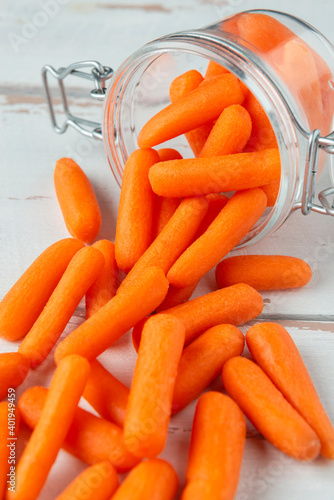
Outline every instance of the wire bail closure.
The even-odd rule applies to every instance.
[[[101,65],[98,61],[85,61],[74,63],[65,68],[60,68],[56,71],[51,65],[45,65],[42,69],[42,77],[46,94],[46,98],[53,128],[59,134],[63,134],[67,129],[69,125],[85,136],[102,140],[102,133],[101,124],[72,115],[69,108],[66,90],[63,80],[70,75],[93,81],[95,87],[90,93],[91,97],[99,100],[103,100],[106,92],[106,87],[105,82],[113,76],[113,70],[109,67]],[[55,109],[50,90],[48,78],[48,72],[58,81],[63,109],[66,119],[62,125],[58,125],[55,114]],[[80,71],[87,68],[90,72]]]

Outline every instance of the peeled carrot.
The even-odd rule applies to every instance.
[[[170,464],[163,460],[159,459],[150,459],[141,463],[134,468],[125,479],[120,487],[114,495],[111,500],[173,500],[177,490],[178,480],[176,473]]]
[[[0,353],[0,401],[7,397],[9,388],[15,388],[19,386],[25,379],[29,371],[30,366],[30,362],[26,357],[19,353]]]
[[[94,244],[93,247],[100,251],[103,255],[104,259],[104,266],[98,277],[86,293],[86,319],[92,316],[112,298],[115,296],[118,282],[118,270],[115,258],[115,247],[113,243],[108,240],[100,240]]]
[[[157,152],[159,156],[159,161],[166,161],[175,159],[182,159],[182,155],[176,150],[172,148],[162,148],[158,150],[157,151]]]
[[[320,439],[321,445],[321,454],[330,459],[334,460],[334,429],[321,403],[310,376],[299,352],[292,338],[282,325],[274,323],[264,323],[253,326],[249,329],[246,336],[247,345],[254,359],[264,371],[289,402],[314,430]]]
[[[125,164],[122,182],[121,195],[119,205],[115,241],[115,254],[118,267],[128,273],[150,244],[152,240],[152,230],[153,218],[154,196],[148,178],[148,172],[151,166],[159,161],[159,156],[157,152],[151,149],[137,150],[132,153]]]
[[[178,369],[173,396],[172,409],[173,413],[179,412],[199,396],[219,375],[225,362],[232,357],[241,355],[244,348],[244,337],[240,330],[234,326],[225,324],[221,324],[211,328],[197,338],[183,351]]]
[[[208,392],[200,397],[196,409],[192,432],[186,476],[186,486],[180,500],[233,500],[237,489],[246,436],[246,424],[243,414],[235,402],[227,396],[216,392]]]
[[[101,252],[95,248],[91,247],[84,247],[74,256],[42,312],[33,326],[19,347],[19,352],[25,356],[30,360],[31,367],[36,367],[45,360],[58,340],[60,336],[77,307],[80,301],[102,271],[104,264],[104,258]]]
[[[83,391],[89,372],[89,362],[80,356],[69,356],[60,363],[54,374],[39,421],[34,430],[20,459],[16,469],[16,487],[14,495],[9,494],[9,499],[21,500],[35,500],[38,496],[61,447],[72,422],[78,403]]]
[[[215,291],[194,299],[188,302],[163,311],[166,314],[175,316],[182,321],[186,329],[185,338],[185,346],[191,342],[207,329],[220,324],[231,324],[237,326],[256,318],[263,311],[263,300],[260,294],[250,286],[245,284],[238,284],[230,287]],[[139,346],[140,342],[141,334],[145,319],[135,327],[132,331],[134,347]]]
[[[191,70],[186,72],[174,79],[170,87],[170,99],[172,103],[175,102],[197,88],[203,81],[202,75],[197,70]],[[186,133],[185,136],[195,156],[199,154],[208,137],[212,127],[212,123],[207,123]],[[160,159],[160,161],[167,161],[167,159]]]
[[[170,285],[166,296],[163,302],[157,307],[156,312],[161,312],[165,310],[187,302],[193,294],[199,282],[196,283],[187,287],[180,288]]]
[[[225,206],[229,200],[228,197],[219,193],[213,193],[205,196],[208,202],[208,209],[204,218],[202,222],[199,227],[194,239],[200,238],[208,228],[221,211]]]
[[[255,13],[245,13],[238,16],[238,28],[240,37],[247,41],[260,50],[264,52],[268,52],[274,50],[279,45],[284,43],[295,36],[293,32],[277,20],[268,15]]]
[[[244,96],[237,79],[233,74],[226,74],[214,78],[204,85],[200,85],[194,90],[180,99],[166,107],[150,119],[143,128],[138,137],[138,143],[139,147],[144,148],[151,147],[180,135],[200,126],[215,120],[226,107],[232,104],[242,104]]]
[[[123,427],[129,394],[129,389],[116,378],[108,371],[107,371],[100,362],[94,359],[91,363],[91,371],[84,391],[83,396],[95,410],[102,417],[115,423],[121,427]]]
[[[312,275],[312,271],[309,265],[301,259],[295,257],[266,255],[243,255],[228,258],[220,262],[216,268],[216,279],[218,287],[221,288],[238,283],[247,283],[258,291],[265,290],[269,290],[295,288],[305,286],[311,279]]]
[[[13,403],[9,403],[7,402],[0,402],[0,472],[1,470],[0,479],[0,498],[1,500],[5,499],[5,492],[11,488],[15,488],[16,452],[17,444],[16,440],[19,432],[19,413]]]
[[[138,277],[129,284],[124,291],[119,293],[104,306],[93,316],[78,327],[63,340],[59,344],[55,353],[55,359],[57,363],[64,357],[74,353],[82,355],[92,361],[114,343],[119,338],[144,317],[154,311],[157,306],[161,303],[166,295],[168,287],[168,282],[162,270],[156,267],[150,267],[139,273]]]
[[[235,193],[204,234],[191,245],[187,249],[179,258],[170,269],[167,275],[168,280],[172,285],[180,287],[189,286],[197,281],[203,276],[238,244],[247,234],[262,215],[266,207],[266,197],[263,191],[257,188],[243,191]]]
[[[53,244],[44,251],[31,265],[13,286],[5,296],[0,303],[0,337],[5,338],[7,340],[15,341],[26,335],[42,311],[51,294],[56,286],[70,261],[77,251],[83,247],[83,244],[76,239],[68,238],[59,241]]]
[[[104,461],[108,461],[117,468],[120,472],[124,472],[130,469],[138,463],[138,459],[131,455],[124,445],[123,432],[121,428],[111,422],[96,416],[80,408],[77,408],[71,425],[62,445],[65,450],[76,457],[80,460],[90,465]],[[34,429],[37,425],[41,416],[48,393],[46,388],[36,386],[29,389],[23,393],[19,400],[18,406],[23,420],[29,428]]]
[[[192,241],[208,209],[208,201],[203,197],[194,197],[183,200],[165,227],[139,260],[121,284],[117,293],[125,289],[132,281],[137,279],[138,275],[145,269],[152,266],[156,266],[162,269],[166,274],[171,267]]]
[[[88,243],[95,239],[100,231],[102,219],[100,209],[94,192],[91,184],[87,176],[75,161],[69,158],[62,158],[56,162],[54,173],[54,182],[57,198],[68,230],[72,236],[86,243]]]
[[[209,157],[241,153],[249,140],[252,128],[252,123],[250,115],[244,107],[238,104],[234,104],[224,109],[223,111],[215,123],[198,157]]]
[[[209,78],[211,77],[220,75],[225,74],[230,72],[225,68],[219,64],[211,60],[208,65],[205,75],[205,78]]]
[[[273,207],[275,204],[279,193],[280,185],[280,181],[275,181],[273,182],[259,187],[263,190],[267,197],[267,207]]]
[[[250,153],[241,153],[215,157],[177,160],[159,163],[153,166],[148,174],[154,192],[161,196],[180,197],[248,189],[279,180],[281,173],[279,153],[277,149],[266,149],[266,150]]]
[[[116,470],[113,465],[105,461],[92,466],[85,470],[71,482],[71,483],[55,500],[78,500],[82,499],[89,500],[109,500],[119,486],[119,482]]]
[[[270,148],[277,148],[277,142],[274,130],[265,111],[259,102],[251,92],[249,92],[246,97],[243,105],[250,115],[252,123],[252,131],[248,142],[246,146],[246,150],[251,152],[264,150]]]
[[[173,393],[177,371],[185,339],[185,329],[181,320],[169,315],[162,314],[151,317],[144,327],[131,387],[124,426],[124,438],[127,448],[136,456],[141,458],[148,457],[154,457],[161,453],[165,445],[171,411]]]
[[[285,453],[296,459],[305,460],[312,460],[318,456],[320,449],[320,442],[315,432],[283,396],[259,366],[246,358],[236,357],[225,362],[222,373],[224,386],[231,397],[236,401],[247,417],[264,437],[272,444]]]

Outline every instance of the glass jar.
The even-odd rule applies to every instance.
[[[324,36],[308,24],[287,14],[268,10],[256,10],[243,12],[202,29],[171,34],[155,40],[141,48],[122,64],[109,81],[107,90],[104,83],[111,77],[111,69],[92,61],[75,64],[58,72],[49,66],[44,66],[43,73],[53,125],[57,132],[63,133],[70,124],[88,136],[102,138],[109,163],[118,184],[121,185],[124,166],[128,157],[137,147],[137,137],[144,124],[155,114],[169,104],[169,87],[174,78],[188,70],[195,69],[204,73],[210,60],[223,66],[238,77],[254,95],[266,112],[275,133],[281,157],[281,180],[279,193],[275,205],[266,212],[237,248],[243,248],[259,241],[276,231],[294,210],[299,209],[306,215],[312,210],[322,214],[334,215],[334,209],[328,200],[334,193],[334,188],[328,188],[319,194],[320,205],[314,202],[317,171],[325,166],[334,171],[333,164],[334,142],[333,123],[334,101],[334,48]],[[79,68],[91,66],[95,88],[91,96],[104,98],[102,128],[91,122],[73,117],[69,112],[63,80],[69,73],[90,77]],[[61,86],[64,108],[68,118],[61,128],[57,125],[48,86],[47,74],[49,70],[57,78]],[[180,136],[163,145],[178,149],[184,157],[191,157],[191,151],[184,137]],[[262,130],[264,142],[266,130]]]

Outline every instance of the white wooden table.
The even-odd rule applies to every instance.
[[[62,136],[55,135],[51,128],[41,84],[40,69],[46,62],[58,67],[80,60],[94,59],[115,68],[131,53],[146,42],[166,33],[206,25],[237,11],[261,6],[256,0],[182,0],[146,2],[139,0],[113,2],[106,0],[95,2],[87,0],[18,1],[2,0],[0,7],[1,28],[0,35],[1,72],[0,77],[0,117],[1,123],[0,146],[0,299],[42,250],[55,241],[68,236],[57,202],[53,185],[53,168],[56,160],[63,156],[70,156],[78,161],[92,180],[104,216],[100,238],[114,238],[119,191],[107,163],[101,143],[88,140],[71,131]],[[306,218],[296,212],[272,238],[252,248],[252,252],[292,255],[306,259],[313,268],[313,280],[304,290],[264,293],[265,308],[260,318],[279,320],[290,332],[299,348],[330,418],[334,422],[334,308],[334,219],[312,214]],[[321,458],[310,464],[299,463],[283,455],[262,439],[250,424],[237,500],[334,499],[334,464]],[[301,17],[315,26],[334,42],[332,27],[334,12],[333,2],[326,0],[284,0],[278,1],[261,2],[263,7],[284,10]],[[172,419],[167,447],[162,455],[174,465],[183,485],[194,404]],[[124,382],[129,385],[136,357],[129,336],[125,336],[101,358],[103,363]],[[41,500],[52,500],[85,466],[62,451],[41,495]],[[51,358],[32,372],[17,393],[18,397],[26,387],[38,384],[48,385],[54,366]],[[74,110],[82,116],[100,118],[100,106],[82,95],[73,102]],[[67,333],[83,320],[83,307],[79,307],[66,329]],[[203,281],[199,293],[212,290],[213,277],[210,273]],[[0,351],[12,351],[15,345],[0,341]],[[217,379],[212,388],[222,390],[221,381]]]

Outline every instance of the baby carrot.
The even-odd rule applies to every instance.
[[[110,373],[103,366],[100,362],[94,359],[91,363],[91,371],[84,391],[83,396],[95,410],[102,417],[115,423],[123,428],[129,393],[129,389]]]
[[[246,150],[251,152],[263,150],[270,148],[278,148],[277,143],[276,136],[268,117],[262,106],[252,93],[248,92],[243,105],[250,115],[252,123],[252,131],[248,142],[246,146]]]
[[[229,200],[228,196],[218,193],[213,193],[205,196],[208,202],[208,209],[204,218],[200,225],[196,234],[194,240],[200,237],[208,228],[221,211],[225,206]]]
[[[199,396],[219,375],[225,362],[232,357],[238,356],[242,354],[244,347],[244,337],[240,330],[234,326],[221,324],[211,328],[201,335],[185,348],[182,354],[178,369],[173,396],[172,407],[172,413],[179,412]]]
[[[119,482],[116,470],[109,462],[105,461],[92,466],[85,470],[71,482],[71,483],[55,500],[78,500],[82,499],[89,500],[109,500],[119,486]]]
[[[141,131],[138,137],[138,143],[139,147],[144,148],[151,147],[180,135],[200,126],[215,120],[226,107],[232,104],[242,104],[244,96],[237,78],[231,74],[226,74],[213,78],[204,85],[200,85],[191,92],[171,104],[152,117],[146,124]]]
[[[241,153],[249,140],[252,128],[252,123],[250,115],[244,107],[238,104],[234,104],[224,109],[214,125],[198,157],[209,157],[227,155],[237,153]]]
[[[156,266],[162,269],[166,274],[171,267],[192,241],[208,209],[208,201],[203,197],[192,197],[182,201],[165,227],[142,256],[121,284],[117,293],[125,289],[133,280],[137,279],[138,275],[145,269],[152,266]]]
[[[109,462],[117,468],[120,472],[124,472],[130,469],[139,462],[126,448],[124,444],[123,433],[122,429],[111,422],[96,416],[80,408],[77,408],[71,425],[66,436],[62,446],[67,452],[73,455],[82,461],[90,465],[105,461]],[[18,406],[23,420],[29,428],[34,429],[37,425],[41,416],[48,393],[47,388],[37,386],[30,388],[22,394],[19,400]]]
[[[230,72],[225,68],[219,64],[211,60],[210,60],[206,70],[205,77],[206,79],[212,77],[217,76],[228,73]]]
[[[157,306],[162,302],[167,293],[168,286],[168,282],[162,270],[156,267],[151,267],[145,269],[139,273],[137,279],[132,281],[124,291],[120,292],[96,313],[77,328],[58,344],[55,354],[55,358],[56,362],[72,353],[80,354],[90,360],[94,359],[102,353],[132,327],[144,317],[154,311]]]
[[[26,335],[33,325],[41,312],[73,256],[83,247],[83,244],[76,239],[68,238],[59,241],[53,244],[44,251],[31,265],[13,286],[5,296],[0,303],[0,337],[5,338],[7,340],[15,341]]]
[[[267,197],[267,207],[273,207],[275,204],[279,193],[280,185],[280,181],[275,181],[273,182],[259,187],[263,190]]]
[[[293,32],[271,16],[263,14],[253,13],[245,13],[238,16],[238,28],[240,37],[242,38],[263,52],[268,52],[273,50],[279,45],[284,43],[295,36]]]
[[[280,180],[281,171],[280,164],[280,156],[277,149],[267,149],[262,151],[247,153],[242,153],[206,158],[175,160],[157,163],[150,169],[149,178],[154,192],[160,196],[175,197],[182,197],[239,190],[257,187],[272,182]]]
[[[177,159],[182,159],[182,155],[176,150],[171,148],[162,148],[158,150],[157,151],[157,152],[159,156],[159,161],[165,161]]]
[[[92,247],[84,247],[74,256],[42,312],[29,332],[19,347],[19,352],[25,356],[30,360],[31,367],[36,367],[45,360],[58,340],[60,336],[77,307],[80,301],[102,271],[104,264],[104,257],[100,251]]]
[[[54,173],[54,182],[57,198],[68,230],[72,236],[86,243],[88,243],[95,239],[100,231],[102,218],[99,206],[91,184],[87,176],[75,161],[69,158],[62,158],[56,162]]]
[[[104,260],[104,265],[103,269],[95,281],[86,293],[86,319],[92,316],[112,298],[115,296],[118,282],[118,271],[115,256],[115,246],[110,240],[99,240],[92,246],[103,254]]]
[[[175,286],[182,287],[189,286],[197,281],[203,276],[238,244],[247,234],[262,215],[266,207],[266,197],[263,191],[257,188],[236,192],[232,197],[203,235],[190,245],[169,270],[167,277],[170,283]]]
[[[309,265],[301,259],[295,257],[266,255],[245,255],[231,257],[224,260],[219,263],[216,268],[216,281],[219,288],[239,283],[247,283],[258,291],[265,290],[269,290],[295,288],[305,286],[311,279],[312,275],[312,271]]]
[[[197,88],[203,81],[202,75],[197,70],[191,70],[182,74],[173,80],[170,87],[170,99],[172,103],[175,102]],[[212,123],[208,123],[189,131],[184,135],[195,156],[198,156],[208,137],[212,127]],[[161,161],[166,161],[168,160],[161,159]]]
[[[80,356],[69,356],[61,362],[54,373],[44,406],[37,424],[18,463],[16,470],[16,489],[14,495],[8,497],[17,500],[35,500],[38,496],[61,447],[71,424],[80,398],[82,394],[89,372],[89,362]]]
[[[237,326],[256,318],[263,311],[263,300],[260,294],[250,286],[245,284],[238,284],[230,287],[215,291],[189,301],[185,303],[163,311],[164,314],[172,315],[181,320],[185,327],[185,346],[191,342],[207,329],[220,324],[231,324]],[[132,333],[134,346],[139,346],[141,334],[145,319],[135,327]]]
[[[181,356],[185,337],[185,329],[181,320],[169,315],[161,314],[152,317],[148,320],[144,327],[131,387],[124,426],[124,438],[127,448],[136,456],[141,458],[157,456],[163,449],[166,441],[169,421],[171,413],[172,398],[179,361]]]
[[[253,326],[249,329],[246,336],[247,345],[254,359],[264,371],[289,402],[308,423],[319,437],[321,444],[321,454],[330,459],[334,460],[334,429],[321,403],[310,376],[299,352],[292,338],[282,325],[274,323],[264,323]]]
[[[159,156],[157,152],[151,149],[137,150],[131,154],[126,163],[124,169],[117,221],[115,241],[115,254],[118,267],[125,272],[128,273],[150,244],[152,240],[152,230],[153,218],[154,196],[148,178],[148,173],[151,166],[159,161]]]
[[[264,437],[272,444],[285,453],[296,459],[305,460],[311,460],[317,457],[320,451],[320,442],[316,434],[309,425],[290,404],[263,371],[260,367],[248,359],[236,356],[225,363],[222,374],[224,386],[229,394],[238,404],[247,417]]]
[[[11,488],[15,488],[15,481],[16,457],[15,453],[16,445],[16,441],[19,429],[19,413],[13,403],[9,403],[7,402],[0,402],[0,500],[5,500],[5,492]]]
[[[173,500],[177,491],[178,481],[177,475],[171,465],[167,462],[161,459],[149,459],[136,466],[129,474],[114,495],[111,500]]]
[[[186,476],[186,486],[180,500],[233,500],[237,489],[246,436],[246,425],[244,416],[235,402],[227,396],[216,392],[209,392],[201,396],[197,404],[193,425]]]
[[[196,283],[187,287],[180,288],[170,285],[166,296],[163,302],[156,308],[156,312],[161,312],[165,310],[184,303],[190,299],[194,292],[199,282]]]
[[[21,354],[16,352],[10,353],[0,353],[0,401],[7,397],[9,388],[15,388],[19,386],[25,379],[29,371],[30,366],[30,362],[25,356]]]

